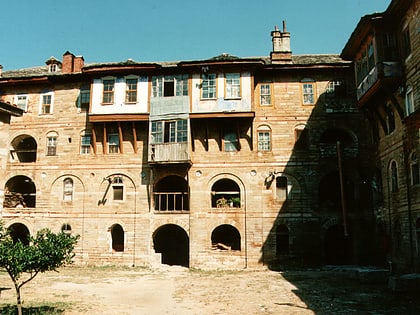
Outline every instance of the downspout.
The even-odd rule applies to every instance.
[[[340,184],[341,196],[342,210],[343,224],[344,232],[344,236],[348,236],[347,221],[347,217],[346,204],[345,197],[344,184],[342,168],[341,151],[341,144],[338,140],[337,143],[337,153],[338,165]]]

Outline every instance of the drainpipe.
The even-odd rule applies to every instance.
[[[345,197],[344,184],[342,170],[341,149],[341,144],[338,140],[337,143],[337,152],[338,166],[340,182],[341,195],[342,207],[343,227],[344,229],[344,236],[348,236],[347,223],[347,217],[346,204]]]

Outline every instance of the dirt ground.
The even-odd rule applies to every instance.
[[[277,272],[266,270],[208,271],[189,269],[173,266],[163,266],[159,269],[112,267],[68,267],[60,269],[60,273],[50,272],[38,275],[33,281],[24,286],[22,291],[25,313],[30,314],[178,314],[186,315],[199,314],[285,314],[289,315],[324,314],[393,314],[420,314],[420,299],[414,294],[390,292],[385,285],[366,285],[328,271],[308,270]],[[12,289],[2,291],[0,299],[0,314],[14,314],[15,294],[10,280],[5,272],[0,272],[0,287]]]

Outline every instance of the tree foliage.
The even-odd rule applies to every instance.
[[[5,269],[13,282],[16,291],[17,299],[18,313],[21,314],[21,298],[20,291],[21,287],[33,279],[37,274],[52,270],[56,271],[59,267],[72,263],[74,255],[73,250],[78,240],[79,236],[72,236],[62,232],[58,233],[54,233],[47,229],[43,229],[37,232],[35,237],[29,235],[29,245],[26,245],[19,240],[13,240],[10,231],[4,227],[4,224],[0,222],[0,267]]]

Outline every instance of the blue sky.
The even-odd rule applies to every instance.
[[[272,48],[270,33],[276,24],[282,28],[282,21],[286,19],[287,29],[291,34],[291,47],[293,54],[311,54],[340,53],[362,15],[385,11],[391,0],[214,0],[210,1],[190,0],[16,0],[0,0],[1,10],[0,45],[0,64],[7,70],[43,65],[51,55],[61,60],[63,53],[69,51],[76,55],[82,55],[86,63],[97,62],[123,61],[131,58],[137,61],[166,61],[207,59],[223,53],[228,53],[239,57],[268,56]]]

